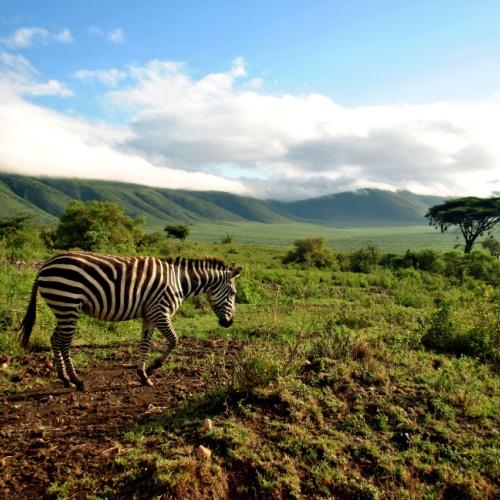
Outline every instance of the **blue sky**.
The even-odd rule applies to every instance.
[[[483,194],[499,189],[499,154],[485,124],[495,127],[500,87],[500,3],[496,1],[324,1],[223,2],[109,1],[76,2],[2,1],[0,20],[0,46],[5,107],[18,116],[4,121],[4,126],[21,123],[19,116],[37,115],[49,145],[79,127],[84,144],[73,144],[76,152],[92,143],[83,156],[98,165],[101,160],[94,142],[102,140],[106,159],[122,160],[153,169],[146,182],[226,189],[260,196],[307,197],[345,189],[376,187],[456,194],[471,192]],[[71,153],[68,149],[62,159],[54,158],[54,151],[46,151],[46,163],[11,154],[20,138],[12,137],[8,152],[0,152],[0,168],[28,173],[44,172],[65,173],[51,165],[62,165]],[[95,171],[81,166],[77,171],[86,176]],[[28,123],[35,139],[38,135],[35,123]],[[106,172],[109,179],[121,170]],[[287,189],[272,189],[278,182]],[[392,158],[384,148],[395,151]]]

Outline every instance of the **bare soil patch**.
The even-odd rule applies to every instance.
[[[213,352],[216,360],[225,359],[229,365],[235,362],[242,347],[242,341],[232,340],[227,342],[220,338],[205,340],[182,338],[175,352],[173,369],[159,371],[154,377],[155,387],[140,386],[137,376],[133,349],[122,347],[107,359],[96,359],[96,349],[91,346],[84,347],[93,361],[88,364],[84,378],[88,387],[87,392],[81,393],[65,388],[56,380],[49,353],[34,353],[22,357],[26,367],[19,383],[33,384],[29,391],[0,395],[0,498],[48,498],[47,488],[56,481],[62,482],[73,477],[88,477],[100,488],[112,483],[114,459],[122,452],[123,435],[136,424],[153,413],[166,408],[174,409],[184,402],[224,382],[223,370],[216,370],[204,359]],[[36,385],[36,377],[51,377],[47,385]],[[82,492],[82,499],[92,492]]]

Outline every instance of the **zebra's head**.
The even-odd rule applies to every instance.
[[[207,298],[214,312],[218,317],[220,325],[227,328],[232,325],[235,312],[235,302],[236,294],[235,279],[242,273],[243,269],[242,267],[235,268],[234,264],[230,264],[225,268],[221,277],[210,290],[207,291]]]

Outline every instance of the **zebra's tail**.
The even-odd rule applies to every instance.
[[[21,335],[21,345],[25,348],[27,348],[29,344],[29,341],[36,318],[36,308],[37,294],[38,284],[36,279],[32,288],[32,289],[30,302],[24,318],[22,322],[20,327]]]

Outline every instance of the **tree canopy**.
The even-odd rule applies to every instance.
[[[96,201],[96,200],[85,202],[75,200],[70,203],[60,218],[60,222],[56,229],[54,236],[54,247],[65,249],[77,247],[83,250],[103,251],[114,250],[121,250],[125,251],[133,249],[143,233],[144,218],[133,219],[126,215],[120,206],[113,202]]]
[[[168,236],[182,240],[186,239],[189,233],[189,228],[188,226],[183,224],[178,224],[180,225],[167,225],[164,229]]]
[[[475,242],[478,237],[491,230],[500,220],[500,197],[490,198],[465,197],[457,199],[450,200],[438,205],[431,207],[426,214],[430,224],[444,232],[451,226],[458,226],[465,241],[464,253],[470,253]]]

